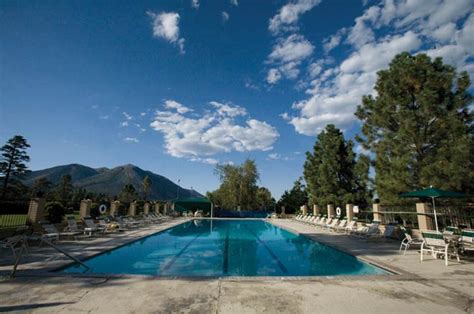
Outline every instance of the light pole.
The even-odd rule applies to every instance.
[[[178,182],[177,191],[177,199],[179,199],[179,198],[180,184],[179,186],[181,179],[177,179],[179,180],[176,182]]]

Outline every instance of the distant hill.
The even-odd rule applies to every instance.
[[[23,183],[30,186],[39,178],[45,178],[54,185],[58,184],[63,176],[67,174],[71,175],[73,185],[78,188],[83,188],[89,191],[99,193],[103,193],[110,196],[114,196],[119,194],[125,184],[132,184],[141,196],[143,194],[142,185],[143,179],[148,175],[153,183],[149,195],[149,199],[164,200],[176,198],[178,191],[178,185],[167,178],[149,171],[146,171],[134,165],[126,165],[113,168],[99,168],[95,169],[79,164],[71,164],[67,165],[59,166],[31,172],[23,179]],[[179,198],[194,197],[203,197],[200,193],[179,187]]]

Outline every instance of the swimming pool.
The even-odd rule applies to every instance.
[[[191,220],[190,221],[86,260],[85,264],[89,266],[89,270],[76,264],[61,271],[68,273],[90,273],[131,274],[165,276],[308,276],[361,275],[373,275],[388,274],[384,270],[361,261],[353,256],[314,241],[304,236],[292,233],[262,220]]]

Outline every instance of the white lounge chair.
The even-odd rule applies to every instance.
[[[463,229],[461,233],[461,243],[463,247],[463,250],[474,250],[474,230],[470,229]]]
[[[335,225],[336,226],[331,227],[330,231],[336,231],[342,229],[344,229],[347,225],[347,219],[344,219],[340,221],[339,224]]]
[[[84,221],[86,227],[90,229],[89,233],[96,232],[100,232],[105,233],[106,229],[107,228],[99,224],[97,224],[90,218],[85,218]]]
[[[17,256],[16,250],[20,249],[21,248],[25,249],[25,252],[28,253],[29,248],[27,240],[26,235],[13,235],[15,236],[8,237],[0,241],[0,248],[10,249],[12,252],[13,259],[16,260]]]
[[[340,219],[336,218],[334,219],[329,223],[325,224],[323,228],[329,230],[339,224],[339,220]]]
[[[336,231],[339,232],[343,232],[347,234],[349,234],[353,231],[357,229],[357,221],[355,220],[351,220],[353,221],[348,222],[346,226],[347,227],[341,228],[337,228]]]
[[[439,232],[433,231],[422,231],[422,234],[424,242],[421,244],[420,253],[420,261],[423,262],[423,257],[425,252],[429,252],[435,259],[441,254],[444,258],[445,262],[445,266],[448,266],[448,261],[450,256],[455,256],[458,262],[460,262],[460,258],[458,252],[456,248],[450,245],[450,243],[445,240],[443,234]]]
[[[324,221],[322,221],[317,225],[321,228],[323,228],[327,225],[332,223],[333,219],[333,218],[330,217],[328,218]]]
[[[68,225],[65,229],[66,232],[71,232],[76,233],[76,232],[91,236],[94,231],[93,229],[86,227],[82,229],[79,228],[76,221],[74,217],[68,217],[66,220]]]
[[[81,234],[81,232],[75,231],[77,232],[70,231],[66,231],[60,232],[56,227],[56,226],[48,222],[40,222],[40,226],[47,232],[43,234],[41,234],[41,237],[47,240],[52,241],[59,241],[61,236],[70,237],[74,237],[74,239],[77,239],[77,235]]]
[[[404,227],[400,227],[401,231],[403,232],[404,236],[400,245],[399,251],[401,252],[402,248],[404,248],[404,252],[403,254],[405,255],[408,248],[413,245],[417,245],[421,246],[424,241],[423,239],[415,238],[412,237],[408,230]]]

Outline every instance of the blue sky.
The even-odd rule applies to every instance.
[[[112,167],[129,163],[165,176],[187,188],[192,187],[202,193],[217,188],[218,182],[213,171],[216,162],[240,163],[246,158],[256,159],[261,175],[261,185],[269,187],[276,198],[301,175],[305,151],[311,150],[316,136],[326,124],[333,123],[343,129],[347,138],[352,138],[360,127],[353,113],[362,95],[372,93],[377,71],[386,67],[393,56],[401,51],[426,52],[473,74],[474,30],[473,2],[469,0],[386,1],[354,0],[234,1],[172,0],[166,1],[1,1],[0,9],[0,141],[4,142],[14,134],[22,134],[30,143],[31,169],[40,169],[61,164],[78,163],[94,167]]]

